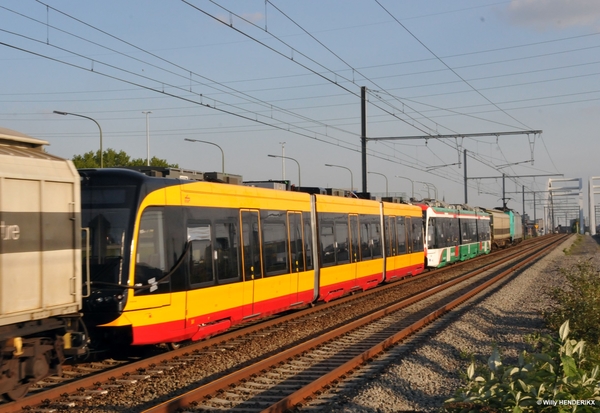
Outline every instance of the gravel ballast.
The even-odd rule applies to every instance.
[[[564,251],[570,248],[578,237],[572,236],[552,252],[529,268],[522,274],[511,280],[479,302],[456,311],[461,312],[452,323],[410,354],[387,367],[381,374],[371,378],[354,391],[337,395],[333,404],[327,407],[327,411],[338,413],[389,413],[402,411],[421,412],[431,412],[440,411],[444,403],[462,383],[461,377],[473,359],[485,362],[496,345],[505,363],[514,363],[521,350],[529,348],[523,339],[527,335],[546,332],[540,312],[550,303],[545,291],[564,282],[559,268],[568,268],[583,260],[592,260],[596,266],[600,266],[597,240],[586,234],[580,243],[573,245],[571,254],[566,255]]]

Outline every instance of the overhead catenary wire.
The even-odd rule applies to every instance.
[[[314,36],[306,30],[293,19],[291,18],[269,0],[264,0],[269,4],[270,4],[277,10],[303,31],[305,33],[340,60],[349,67],[354,72],[357,70],[349,64],[343,59],[320,41]],[[446,64],[444,63],[447,68],[451,70],[464,82],[468,84],[471,88],[481,95],[486,98],[486,100],[492,104],[495,104],[484,96],[455,72]],[[515,120],[523,125],[525,125],[517,119],[508,114],[503,110],[496,105],[495,105],[499,110],[508,115]],[[429,51],[439,60],[439,58],[428,48],[418,39],[417,39],[421,45],[423,45]],[[357,73],[367,80],[369,80],[365,75],[357,71]],[[398,20],[394,18],[395,20],[402,25],[403,28],[408,31]],[[493,165],[487,165],[495,169]],[[416,38],[413,34],[409,32],[412,36]],[[433,133],[431,137],[436,137]],[[438,155],[438,159],[442,160],[441,159]],[[380,3],[376,2],[382,7]],[[391,115],[396,116],[395,113]],[[430,148],[428,149],[433,153]],[[397,100],[401,101],[400,99]]]
[[[350,144],[345,145],[340,143],[336,144],[315,137],[292,129],[288,129],[266,122],[247,117],[243,115],[212,106],[184,97],[173,94],[167,91],[163,91],[111,75],[101,72],[96,69],[93,73],[126,83],[131,85],[161,93],[168,96],[211,108],[218,111],[232,115],[254,122],[259,123],[305,137],[310,139],[314,139],[328,144],[337,146],[341,148],[351,150],[355,152],[360,152],[358,145],[350,146]],[[91,69],[76,65],[72,63],[63,61],[58,59],[2,42],[0,42],[0,45],[11,48],[40,57],[71,66],[82,70],[91,71]],[[402,164],[401,162],[394,161],[393,157],[382,153],[378,153],[374,150],[370,150],[369,155],[375,158]],[[415,169],[425,171],[422,166],[416,165],[404,164]],[[438,177],[447,178],[443,174]],[[456,179],[455,182],[460,183]]]
[[[522,47],[526,47],[532,45],[568,40],[570,40],[574,38],[578,38],[597,35],[598,33],[588,35],[576,36],[568,38],[560,39],[544,42],[539,42],[530,44],[520,45],[512,47],[501,48],[481,51],[469,53],[465,53],[457,55],[451,55],[454,56],[469,55],[481,53],[485,53],[489,51],[503,50],[508,49]],[[433,59],[421,59],[422,61],[431,60],[435,60]],[[468,65],[466,66],[460,66],[463,67],[470,67],[474,65]],[[532,71],[528,72],[520,72],[525,73],[535,72],[537,71]],[[46,4],[42,2],[38,1],[40,4]],[[583,50],[584,48],[579,49],[573,49],[576,50]],[[493,78],[491,77],[483,77],[486,78]],[[459,91],[454,93],[460,93]],[[513,58],[509,60],[514,60]]]
[[[183,88],[172,84],[168,84],[165,82],[161,82],[155,79],[150,79],[149,77],[134,73],[107,63],[102,63],[96,59],[92,61],[100,64],[100,63],[108,67],[139,77],[144,78],[147,80],[153,80],[161,83],[170,87],[181,90],[186,90]],[[56,46],[57,45],[48,44],[48,46],[53,47],[80,57],[91,60],[91,59],[87,57],[69,50]],[[164,94],[170,95],[172,97],[176,95],[174,95],[165,93],[165,91],[150,87],[146,87],[140,84],[134,83],[136,82],[131,82],[132,85],[142,86],[150,90],[158,91]],[[39,40],[35,39],[16,33],[9,32],[9,33],[22,37],[34,42],[40,42]],[[228,111],[224,111],[224,112],[237,115],[248,120],[252,120],[249,116],[244,116]],[[228,105],[234,108],[234,105],[231,105],[225,102],[219,101],[219,104]],[[86,68],[73,64],[70,65],[82,69],[86,70]],[[340,147],[348,143],[341,144],[338,139],[337,145]],[[313,120],[305,117],[300,117],[306,120]],[[60,59],[52,59],[60,63]],[[39,54],[39,56],[44,57],[49,57]],[[333,129],[335,129],[333,125],[329,126]],[[211,107],[207,104],[203,106]],[[264,123],[268,125],[270,123],[266,122]],[[308,135],[304,135],[307,137],[312,137]],[[304,128],[298,127],[299,130]],[[0,29],[0,31],[8,31]],[[62,62],[63,63],[70,64],[67,62]],[[125,42],[129,45],[131,43]],[[240,110],[245,111],[244,108]],[[328,137],[332,140],[334,138]],[[98,73],[97,69],[95,72]],[[22,50],[26,50],[21,48],[20,48]],[[202,96],[201,94],[196,94]],[[314,134],[311,130],[310,132]],[[4,45],[11,46],[6,44]],[[117,79],[116,77],[113,78]]]
[[[417,37],[409,30],[386,8],[377,0],[373,0],[391,17],[408,33],[420,44],[429,52],[441,63],[478,94],[488,102],[493,105],[499,110],[515,121],[524,126],[525,129],[533,129],[528,126],[513,116],[508,113],[497,105],[484,95],[447,64],[444,60],[439,57]]]
[[[265,124],[264,126],[268,128],[271,127],[273,127],[269,124],[270,125]],[[428,150],[433,152],[430,146],[428,149]],[[312,121],[312,120],[307,118],[306,121]],[[218,92],[221,93],[227,94],[227,92]],[[252,112],[254,113],[258,113],[260,112],[254,111]],[[227,115],[227,112],[225,112],[223,113]],[[237,108],[240,109],[242,108]]]
[[[189,70],[177,64],[133,44],[96,27],[85,22],[57,9],[48,5],[40,0],[35,0],[39,3],[80,23],[129,46],[171,65],[188,73],[192,73],[195,75],[212,83],[212,85],[203,84],[203,85],[217,89],[214,85],[218,85],[225,88],[229,89],[229,94],[238,94],[244,98],[248,98],[249,102],[261,104],[266,108],[270,108],[272,110],[274,106],[270,103],[255,98],[245,93],[230,87],[220,82],[208,78],[194,71]],[[111,48],[106,47],[90,41],[52,26],[54,29],[59,30],[73,36],[94,44],[111,51],[131,59],[136,60],[153,67],[160,69],[184,79],[188,78],[182,74],[178,74],[153,64],[120,52]],[[275,106],[275,108],[287,114],[318,123],[318,121],[313,120],[295,113],[286,109]],[[321,124],[321,126],[328,126],[335,129],[335,126]],[[43,22],[36,21],[39,23],[44,24]],[[5,9],[12,11],[6,8]]]
[[[128,42],[124,41],[121,39],[111,35],[108,33],[102,30],[96,28],[86,23],[54,8],[52,8],[52,9],[78,21],[79,22],[86,25],[87,26],[99,31],[127,44],[134,47],[139,50],[146,52],[145,50],[138,47]],[[42,2],[38,0],[37,0],[40,4],[44,4],[45,5],[46,4]],[[148,53],[155,57],[157,57],[157,56],[151,53],[147,52]],[[313,121],[312,119],[306,118],[306,120]],[[329,126],[333,129],[337,128]],[[116,67],[109,65],[110,66],[114,68],[116,68]],[[228,114],[230,112],[224,111]],[[114,49],[110,49],[110,50],[115,51]],[[83,58],[84,56],[79,55]],[[175,85],[171,85],[172,87]],[[223,104],[223,102],[219,103]],[[338,145],[339,147],[339,143],[338,141]],[[66,52],[66,49],[62,49],[65,50]],[[123,53],[118,52],[121,54]],[[140,59],[135,59],[138,60]]]
[[[306,69],[320,77],[358,97],[358,93],[351,90],[342,85],[334,79],[331,79],[303,64],[292,57],[288,56],[236,27],[232,24],[228,24],[218,17],[211,14],[186,0],[181,1],[198,11],[208,16],[222,24],[252,40],[283,57]],[[357,84],[354,79],[351,80],[341,75],[337,72],[325,67],[291,46],[272,33],[265,31],[267,33],[275,39],[299,54],[323,68],[329,73],[333,73],[351,83]],[[264,29],[212,0],[209,1],[218,7],[263,32]],[[389,114],[425,133],[431,133],[424,129],[420,128],[401,118],[391,112],[387,111],[383,108],[379,107],[380,110],[384,110]],[[427,129],[432,130],[423,124],[422,124]],[[421,123],[417,121],[415,123]]]

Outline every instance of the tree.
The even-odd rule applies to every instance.
[[[141,166],[146,166],[146,160],[142,158],[133,159],[122,150],[118,152],[110,148],[103,152],[103,167],[118,167]],[[95,151],[90,151],[81,155],[74,155],[72,160],[76,168],[80,169],[85,168],[100,168],[100,151]],[[178,164],[169,164],[166,160],[155,157],[152,157],[150,161],[150,166],[179,168]]]

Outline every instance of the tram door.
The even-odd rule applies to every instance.
[[[303,235],[302,228],[302,216],[301,212],[288,212],[288,221],[290,261],[291,274],[290,281],[290,305],[299,304],[298,292],[301,286],[301,278],[305,270],[305,259]]]
[[[353,273],[353,278],[356,279],[358,272],[358,268],[357,264],[360,260],[360,254],[359,231],[359,224],[358,215],[353,215],[349,215],[350,230],[349,243],[350,261],[353,265],[351,266]]]
[[[259,211],[255,210],[241,210],[241,217],[242,238],[243,280],[244,289],[243,294],[243,318],[249,318],[255,316],[254,299],[255,301],[255,280],[262,279],[262,267],[260,245]]]
[[[406,250],[407,254],[409,254],[413,253],[413,229],[411,219],[410,217],[406,217],[405,222],[407,236],[406,243]]]
[[[386,274],[384,274],[385,279],[389,279],[392,277],[396,276],[396,270],[402,267],[401,259],[398,255],[397,244],[397,216],[384,216],[385,223],[384,238],[385,238],[386,264],[385,271],[386,269]]]
[[[405,222],[406,232],[407,236],[406,241],[406,253],[411,254],[410,263],[411,267],[418,266],[422,264],[423,260],[422,256],[417,254],[412,254],[418,252],[423,251],[423,247],[416,244],[423,243],[423,229],[420,224],[420,220],[416,218],[411,220],[411,217],[406,217]]]

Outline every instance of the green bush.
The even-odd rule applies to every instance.
[[[600,385],[598,379],[600,375],[600,367],[597,365],[588,370],[584,368],[584,341],[569,339],[569,320],[559,328],[559,337],[544,336],[540,338],[541,352],[530,354],[523,352],[520,356],[517,366],[504,365],[496,348],[488,360],[487,367],[480,368],[482,374],[476,375],[476,367],[473,362],[467,370],[468,382],[466,387],[458,390],[452,398],[446,401],[445,410],[452,413],[491,412],[595,412],[600,411]],[[576,405],[558,404],[565,400],[575,400],[587,401],[588,405]],[[550,405],[551,401],[556,401],[557,405]]]
[[[560,270],[565,276],[566,284],[549,292],[550,297],[555,304],[542,313],[549,328],[556,331],[564,320],[570,320],[571,335],[574,339],[583,340],[589,345],[588,358],[596,362],[600,361],[600,271],[588,261],[584,261],[570,268]]]

